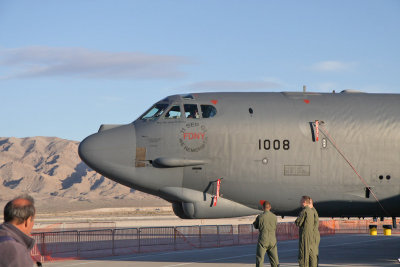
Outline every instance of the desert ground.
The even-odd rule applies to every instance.
[[[157,207],[131,207],[109,208],[102,208],[87,210],[79,210],[63,212],[50,212],[38,213],[35,220],[35,231],[51,231],[64,230],[87,229],[110,228],[125,228],[148,227],[192,226],[193,225],[229,225],[250,224],[254,221],[256,216],[249,216],[233,218],[211,219],[179,219],[173,212],[171,206]],[[278,217],[278,222],[285,222],[294,221],[295,217],[286,217],[284,218]]]

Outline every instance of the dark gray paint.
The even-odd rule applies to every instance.
[[[392,94],[341,93],[337,94],[302,93],[204,93],[195,95],[195,100],[186,100],[177,95],[168,97],[168,103],[182,105],[186,103],[211,104],[211,100],[217,100],[217,116],[206,119],[165,119],[161,117],[153,121],[137,120],[131,124],[104,130],[85,139],[79,147],[79,155],[90,167],[109,178],[127,186],[162,197],[171,202],[182,203],[182,209],[193,207],[186,217],[195,218],[234,217],[257,213],[261,200],[269,200],[278,215],[297,215],[300,197],[305,194],[312,197],[321,216],[400,216],[400,210],[400,103],[400,96]],[[365,186],[332,144],[331,140],[335,142],[377,196],[384,208],[380,207],[372,195],[366,199]],[[280,140],[281,150],[259,150],[259,139]],[[146,167],[135,167],[135,147],[146,147]],[[222,197],[216,207],[211,207],[210,196],[215,193],[215,180],[223,178],[221,188]],[[319,142],[314,142],[311,124],[316,120],[323,121],[324,130],[320,129]],[[200,140],[182,141],[183,132],[203,132],[205,138]],[[290,140],[290,150],[282,150],[282,140]],[[324,137],[328,141],[325,149],[321,144]],[[380,180],[378,175],[383,175],[384,179]],[[328,132],[332,140],[324,134]],[[391,179],[385,179],[389,174]]]

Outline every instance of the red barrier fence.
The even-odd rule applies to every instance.
[[[219,225],[197,226],[157,227],[114,229],[84,230],[50,232],[32,233],[36,241],[36,245],[31,254],[36,260],[45,261],[88,258],[148,252],[215,247],[257,243],[258,231],[250,224],[244,225]],[[370,220],[329,220],[320,222],[319,229],[321,236],[337,234],[369,234],[369,224],[378,225],[378,232],[383,232],[382,226],[392,222],[386,221],[377,223]],[[298,229],[293,222],[289,223],[281,223],[277,225],[276,235],[278,241],[298,239]],[[393,228],[392,233],[400,234],[399,230]]]

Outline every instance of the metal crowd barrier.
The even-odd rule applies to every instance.
[[[81,230],[32,233],[37,243],[32,251],[32,257],[38,260],[43,261],[91,258],[118,255],[173,250],[178,250],[250,244],[256,243],[258,238],[258,231],[250,224],[244,224],[240,225],[217,225],[195,226],[160,227],[127,228],[119,229]],[[321,235],[368,233],[371,220],[329,220],[325,221],[320,221],[319,229]],[[289,223],[279,223],[277,226],[276,235],[278,241],[298,239],[298,229],[293,222]],[[393,234],[400,233],[400,231],[394,229]],[[386,221],[381,223],[382,226]]]
[[[92,257],[118,255],[158,251],[177,250],[226,246],[238,244],[233,236],[233,225],[212,225],[210,226],[190,226],[168,227],[153,227],[91,230],[60,231],[52,232],[39,232],[31,234],[36,239],[36,244],[32,252],[32,256],[36,259],[42,261],[47,261],[86,258]]]

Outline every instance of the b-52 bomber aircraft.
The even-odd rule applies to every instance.
[[[169,96],[155,104],[134,122],[126,125],[102,125],[98,132],[84,139],[79,146],[79,155],[85,163],[99,173],[121,184],[162,198],[172,203],[175,214],[182,218],[213,218],[246,216],[259,213],[260,204],[265,200],[271,201],[275,214],[293,216],[299,213],[299,200],[303,194],[311,196],[320,215],[326,217],[393,217],[400,216],[400,94],[370,94],[346,90],[339,93],[288,92],[276,93],[204,93]]]

